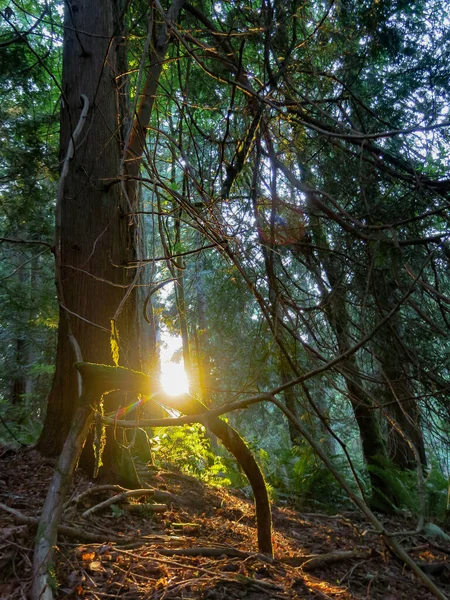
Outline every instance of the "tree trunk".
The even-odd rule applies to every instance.
[[[369,469],[369,475],[372,489],[371,506],[380,510],[388,510],[392,507],[385,501],[396,502],[388,484],[380,474],[380,470],[388,461],[388,455],[381,428],[379,415],[364,388],[355,354],[341,362],[341,364],[349,399],[351,403],[360,434],[363,457]],[[336,337],[339,353],[343,354],[351,348],[351,339],[349,333],[347,305],[347,293],[344,275],[341,270],[330,249],[320,221],[317,217],[313,203],[310,198],[309,205],[311,224],[311,229],[317,249],[319,260],[331,287],[331,292],[327,293],[321,279],[319,268],[312,267],[311,271],[315,274],[324,299],[324,310],[328,321]]]
[[[153,362],[147,352],[146,366],[141,361],[149,347],[140,347],[150,338],[141,331],[144,321],[138,310],[138,287],[143,273],[140,261],[143,239],[136,233],[139,227],[137,209],[140,186],[138,181],[147,131],[169,42],[169,29],[166,22],[177,21],[184,0],[175,0],[164,17],[159,33],[155,36],[156,19],[151,19],[152,29],[149,34],[154,41],[146,81],[137,92],[139,99],[137,113],[130,131],[123,131],[128,103],[128,88],[123,75],[127,72],[124,23],[126,0],[100,0],[94,3],[81,0],[66,5],[63,59],[63,103],[61,115],[61,156],[69,170],[61,176],[56,215],[56,240],[55,247],[60,315],[55,378],[48,402],[47,414],[38,448],[46,455],[59,453],[66,437],[77,398],[80,394],[79,383],[73,364],[77,358],[73,346],[78,346],[83,359],[105,364],[114,363],[143,370]],[[85,128],[72,157],[70,151],[80,121],[81,98],[88,99],[90,108]],[[115,454],[111,430],[107,430],[107,442],[104,463],[111,462]],[[92,472],[94,462],[89,443],[82,458],[85,467]],[[114,408],[127,401],[118,398]],[[132,264],[136,269],[125,269]]]
[[[132,234],[129,230],[129,220],[123,216],[130,211],[121,193],[121,186],[110,184],[117,179],[123,150],[121,137],[120,92],[117,76],[124,71],[124,54],[121,18],[124,0],[80,0],[66,5],[60,141],[61,159],[65,157],[82,108],[81,95],[88,96],[89,110],[86,124],[65,178],[60,203],[60,221],[57,225],[56,246],[60,264],[60,315],[55,376],[48,402],[47,414],[38,447],[46,455],[59,454],[67,435],[79,392],[76,372],[73,366],[76,357],[68,335],[72,333],[80,348],[83,360],[113,365],[110,340],[111,321],[122,299],[129,281],[129,271],[122,266],[133,255]],[[118,323],[122,364],[127,364],[131,348],[139,342],[132,325],[135,309],[131,295]]]
[[[390,425],[388,437],[389,453],[394,464],[401,469],[414,469],[418,462],[426,466],[426,456],[423,437],[420,422],[420,414],[411,380],[411,367],[401,344],[402,335],[398,311],[380,331],[375,338],[374,351],[380,366],[381,378],[385,381],[380,385],[382,402],[388,412],[400,427],[401,431]],[[375,276],[374,286],[377,302],[382,316],[393,308],[396,302],[395,293],[397,289],[395,278],[387,271],[375,270]],[[391,262],[394,270],[399,258],[397,254],[397,249],[391,249]]]

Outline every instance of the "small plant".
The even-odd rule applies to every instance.
[[[404,471],[397,469],[390,463],[387,462],[379,466],[371,465],[368,469],[376,474],[383,479],[392,491],[395,499],[395,504],[391,503],[393,510],[406,510],[413,514],[417,514],[420,507],[417,474],[413,471]],[[425,506],[425,516],[429,518],[433,517],[444,521],[446,517],[447,505],[448,480],[442,473],[438,466],[434,465],[426,476],[424,484]]]
[[[114,504],[113,504],[110,506],[113,517],[117,519],[121,517],[125,514],[125,511],[121,508],[118,506]]]
[[[0,443],[5,443],[9,445],[30,445],[35,443],[39,436],[42,427],[42,423],[38,414],[36,414],[35,400],[30,394],[25,394],[22,399],[21,403],[16,405],[11,405],[9,401],[0,397],[0,413],[1,417],[0,424]]]
[[[287,452],[283,452],[286,458],[285,481],[287,484],[287,491],[294,496],[296,505],[314,504],[327,505],[342,505],[344,501],[344,497],[336,481],[331,473],[318,457],[314,454],[311,448],[305,444],[294,446]],[[344,466],[338,457],[334,457],[335,467],[339,470],[343,470]]]
[[[344,504],[346,500],[334,477],[306,443],[293,446],[287,436],[281,436],[281,445],[278,437],[278,444],[276,448],[272,446],[268,449],[260,448],[254,439],[249,445],[264,473],[271,498],[278,500],[283,500],[298,507],[311,504],[331,505],[335,506]],[[339,471],[344,472],[348,469],[343,458],[338,456],[333,459],[335,466]]]
[[[155,465],[165,467],[169,466],[178,468],[181,472],[198,477],[201,480],[213,485],[227,486],[232,484],[233,479],[231,461],[216,455],[211,451],[211,445],[204,426],[197,424],[180,427],[173,427],[157,428],[151,442],[153,456]]]

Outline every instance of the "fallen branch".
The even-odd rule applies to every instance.
[[[137,515],[144,515],[150,513],[158,513],[158,514],[166,512],[168,508],[166,504],[145,504],[135,503],[133,504],[127,503],[125,504],[119,504],[120,508],[125,512]]]
[[[30,517],[25,515],[16,509],[14,509],[0,502],[0,509],[1,509],[15,517],[16,520],[20,523],[28,525],[37,525],[39,520],[35,517]]]
[[[117,484],[106,484],[104,485],[92,486],[67,500],[64,505],[64,509],[68,508],[71,504],[76,505],[87,496],[96,494],[101,493],[105,491],[111,491],[122,492],[127,491],[127,489]]]
[[[93,486],[85,490],[76,496],[69,499],[64,505],[64,511],[72,505],[76,506],[79,502],[88,496],[93,495],[107,491],[115,491],[120,493],[129,491],[131,491],[117,484],[105,484],[103,485]],[[148,494],[152,491],[152,498],[157,502],[170,502],[179,501],[179,498],[175,495],[168,492],[157,490],[159,489],[154,488],[148,484],[144,483],[145,489],[141,490],[143,493]]]
[[[196,564],[195,565],[191,565],[161,558],[154,556],[153,551],[151,557],[137,554],[128,551],[120,549],[120,552],[126,556],[137,559],[140,563],[148,557],[152,561],[174,567],[180,567],[183,569],[188,569],[207,574],[217,576],[217,572],[215,571],[204,568]],[[227,550],[230,552],[235,551],[244,554],[243,558],[248,558],[253,557],[264,562],[274,562],[265,555],[244,552],[234,548],[221,548],[221,550]],[[156,552],[162,554],[161,549],[156,549]],[[205,548],[202,550],[214,550],[211,548]],[[194,549],[185,549],[188,550],[196,550]]]
[[[356,532],[360,535],[364,534],[352,521],[352,520],[341,514],[337,514],[331,515],[323,513],[301,513],[301,517],[307,518],[318,519],[339,520],[344,524],[352,528]]]
[[[85,531],[77,527],[70,526],[59,524],[57,530],[58,533],[68,538],[83,542],[101,545],[105,543],[105,537],[104,533],[100,534]],[[109,536],[107,542],[119,545],[125,545],[142,546],[151,543],[157,543],[166,540],[174,541],[174,539],[183,539],[181,536],[174,538],[174,536],[164,536],[155,534],[155,535],[146,536],[137,539],[135,536],[129,537],[121,537]],[[39,518],[27,516],[17,510],[0,503],[0,508],[14,517],[16,521],[22,524],[33,528],[37,528],[39,524]]]
[[[27,529],[26,525],[17,525],[19,526],[2,528],[0,530],[0,541],[5,541],[17,534],[19,534],[23,532]]]
[[[303,570],[310,571],[328,566],[328,565],[344,561],[355,558],[369,558],[375,553],[370,549],[355,549],[357,550],[345,551],[339,551],[318,555],[285,557],[280,559],[281,562],[295,567],[302,567]]]
[[[172,502],[182,502],[182,500],[176,495],[169,492],[159,490],[151,486],[145,482],[142,484],[148,489],[153,490],[154,493],[153,498],[156,502],[161,502],[165,503]]]
[[[194,547],[190,548],[184,548],[170,549],[158,548],[154,550],[164,556],[189,556],[218,557],[225,556],[233,558],[243,558],[245,559],[254,557],[265,562],[273,563],[273,559],[262,554],[243,551],[236,548],[226,547]]]
[[[139,489],[133,490],[124,491],[117,495],[113,496],[102,502],[95,505],[82,513],[82,517],[85,518],[98,511],[108,507],[114,504],[117,504],[131,497],[136,496],[140,496],[145,495],[151,497],[154,495],[153,490],[147,489]],[[164,506],[164,510],[168,510],[166,505],[154,505],[157,506]],[[145,506],[151,510],[152,505],[147,505]],[[162,512],[161,510],[155,509],[155,512]]]

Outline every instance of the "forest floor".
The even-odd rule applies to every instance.
[[[67,527],[59,536],[54,562],[55,598],[91,599],[116,598],[157,600],[194,599],[222,600],[247,599],[251,600],[332,598],[341,599],[426,600],[433,597],[407,569],[383,547],[377,538],[366,531],[370,527],[356,511],[335,514],[300,512],[287,507],[273,506],[273,535],[275,558],[272,562],[257,553],[254,505],[239,493],[208,486],[191,477],[152,468],[148,481],[159,492],[153,497],[167,505],[165,512],[152,513],[146,496],[132,498],[132,509],[108,507],[83,518],[83,512],[120,491],[106,490],[93,492],[98,487],[77,470],[62,522]],[[21,518],[38,516],[45,498],[54,466],[32,450],[12,451],[0,446],[0,599],[26,598],[31,586],[31,568],[35,529],[32,522]],[[413,558],[431,574],[434,581],[450,598],[450,542],[428,540],[422,537],[400,538]],[[405,517],[389,518],[389,529],[399,531],[414,529],[415,523]]]

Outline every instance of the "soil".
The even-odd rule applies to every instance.
[[[73,528],[60,533],[54,561],[55,598],[86,599],[117,598],[159,600],[189,599],[222,600],[247,599],[251,600],[333,598],[339,599],[426,600],[433,597],[411,572],[385,549],[358,511],[333,514],[314,512],[299,512],[286,506],[273,506],[274,561],[257,553],[254,503],[237,492],[208,486],[189,476],[150,468],[145,473],[146,482],[159,491],[152,499],[143,494],[130,499],[131,504],[104,508],[84,518],[81,513],[121,491],[101,489],[81,472],[76,472],[62,523]],[[38,517],[46,495],[53,468],[52,462],[44,459],[34,450],[14,451],[0,447],[0,503],[27,517]],[[36,526],[22,521],[0,506],[0,599],[22,599],[27,597],[31,586],[31,567]],[[423,567],[445,594],[450,595],[450,543],[445,540],[406,535],[399,538],[412,557]],[[412,531],[416,525],[410,518],[397,516],[388,518],[390,531]],[[153,512],[149,503],[156,501],[168,505],[164,512]],[[77,500],[80,494],[89,490],[88,494]],[[310,560],[316,556],[322,557],[321,561]]]

